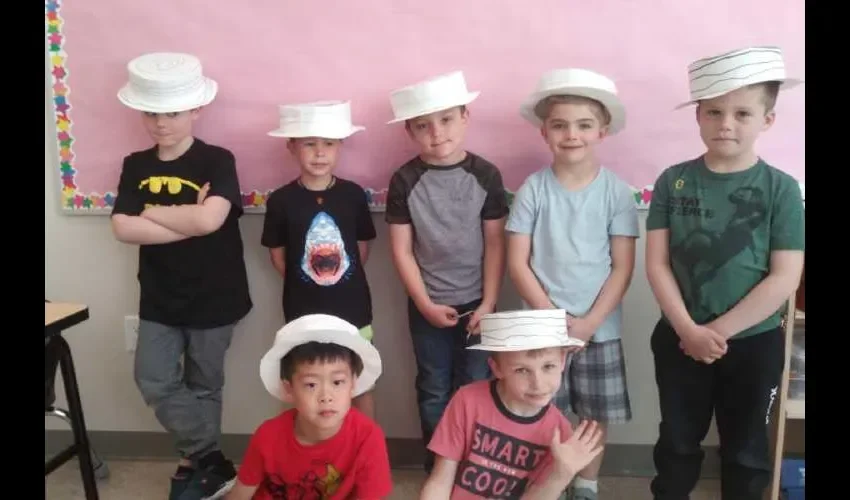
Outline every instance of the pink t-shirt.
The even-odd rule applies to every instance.
[[[551,466],[549,447],[555,428],[560,426],[561,440],[567,439],[572,433],[572,426],[563,414],[550,404],[534,416],[522,417],[512,414],[503,404],[496,391],[496,380],[474,382],[460,388],[450,401],[429,445],[429,449],[438,455],[459,463],[451,496],[452,500],[507,498],[519,498],[530,484],[543,476]]]

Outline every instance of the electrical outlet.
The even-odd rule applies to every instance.
[[[124,323],[125,343],[127,351],[131,352],[135,351],[138,337],[139,319],[137,315],[129,315],[124,317]]]

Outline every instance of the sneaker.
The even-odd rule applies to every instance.
[[[183,466],[178,466],[176,472],[172,475],[169,495],[168,500],[179,500],[181,496],[188,486],[191,481],[195,471],[194,468]]]
[[[236,471],[232,462],[227,459],[214,465],[196,471],[188,485],[179,498],[179,500],[215,500],[223,498],[232,488],[236,481]]]
[[[571,487],[567,492],[566,498],[569,500],[597,500],[598,496],[596,492],[588,488],[581,488]]]

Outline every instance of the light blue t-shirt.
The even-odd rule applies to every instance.
[[[554,305],[574,316],[583,316],[589,312],[611,271],[610,236],[640,237],[636,204],[630,187],[604,166],[593,181],[580,191],[569,191],[560,184],[549,166],[529,175],[515,195],[506,227],[506,231],[531,235],[530,267]],[[622,318],[622,303],[604,321],[591,340],[595,342],[602,342],[621,338]]]

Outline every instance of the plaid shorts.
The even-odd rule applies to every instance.
[[[607,424],[624,423],[631,420],[632,414],[626,378],[625,361],[621,340],[617,339],[600,343],[589,342],[584,349],[569,356],[564,372],[561,386],[553,402],[563,413],[572,412],[582,419],[591,419]]]

